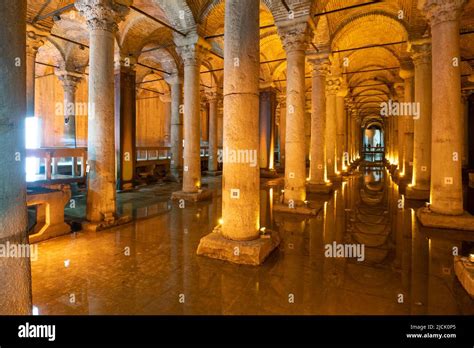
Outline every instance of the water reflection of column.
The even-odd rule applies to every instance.
[[[284,268],[283,273],[284,285],[288,299],[288,314],[292,313],[305,314],[303,305],[304,297],[304,263],[305,259],[303,256],[306,248],[305,241],[305,233],[306,221],[298,218],[289,218],[282,221],[285,238],[284,245]],[[294,303],[290,303],[290,296],[294,295]]]
[[[421,230],[421,226],[417,222],[414,210],[411,210],[412,230],[412,258],[411,281],[411,314],[421,315],[423,314],[427,314],[428,296],[429,250],[429,241]]]
[[[326,213],[326,203],[324,209],[320,211],[315,219],[309,219],[310,239],[310,243],[309,247],[311,272],[310,277],[310,286],[309,291],[311,298],[309,302],[311,307],[310,308],[311,314],[322,314],[322,308],[324,304],[323,298],[324,294],[324,286],[323,282],[324,276],[323,272],[325,259],[324,254],[324,228]]]

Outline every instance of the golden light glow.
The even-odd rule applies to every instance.
[[[219,225],[223,225],[224,221],[223,218],[220,218],[218,221]]]
[[[469,261],[472,263],[474,263],[474,253],[470,253],[472,254],[469,254]]]

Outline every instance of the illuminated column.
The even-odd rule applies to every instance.
[[[469,163],[469,107],[468,109],[469,101],[469,96],[472,91],[462,91],[461,100],[461,116],[463,124],[462,127],[463,131],[462,154],[462,167],[468,167]]]
[[[26,39],[26,98],[27,102],[26,107],[26,117],[33,117],[35,114],[35,63],[36,57],[38,50],[44,43],[44,36],[50,34],[29,24],[27,24]]]
[[[398,116],[402,119],[403,129],[403,160],[404,158],[402,174],[403,173],[405,178],[409,178],[412,174],[413,160],[414,129],[414,123],[413,118],[415,115],[410,115]],[[413,100],[414,80],[414,71],[411,65],[407,65],[407,68],[401,68],[399,73],[400,77],[404,80],[404,93],[403,102],[412,104]]]
[[[404,118],[400,116],[394,115],[391,116],[395,118],[397,139],[396,138],[397,148],[396,152],[397,156],[398,169],[398,173],[404,173],[404,134],[405,125]],[[404,91],[405,91],[403,83],[396,83],[394,86],[395,93],[393,101],[399,103],[403,102]]]
[[[270,89],[266,89],[261,91],[260,92],[260,102],[259,111],[260,123],[259,127],[260,131],[260,156],[259,161],[262,177],[271,176],[276,174],[274,167],[274,149],[275,127],[276,101],[276,94],[274,90]]]
[[[426,0],[419,3],[420,7],[425,13],[431,25],[432,44],[432,149],[430,198],[430,210],[419,210],[419,215],[423,224],[451,228],[474,229],[474,222],[465,216],[454,217],[448,218],[449,215],[463,215],[463,198],[461,168],[462,137],[463,135],[460,105],[461,92],[460,45],[459,41],[460,17],[465,0]]]
[[[117,58],[114,80],[115,96],[115,142],[117,171],[117,190],[128,190],[133,189],[134,185],[136,156],[136,83],[135,58],[131,57],[126,57],[123,59]]]
[[[64,140],[63,142],[65,147],[76,147],[76,95],[77,87],[80,81],[82,76],[75,72],[71,72],[64,70],[55,72],[61,82],[62,82],[64,94],[64,102],[63,106],[64,114],[64,135],[63,133]]]
[[[280,167],[284,167],[285,161],[286,155],[285,157],[286,149],[286,96],[280,94],[277,98],[278,105],[279,121],[279,139],[280,157],[279,155],[280,163]]]
[[[345,148],[345,126],[344,128],[346,114],[345,103],[345,98],[348,94],[348,90],[346,86],[341,87],[337,93],[336,102],[336,170],[340,175],[343,171],[343,163]]]
[[[413,168],[412,185],[407,188],[407,198],[412,199],[429,199],[431,164],[431,117],[432,95],[431,46],[428,39],[423,42],[413,42],[411,45],[413,59],[415,67],[415,101],[419,106],[419,116],[414,119],[414,149]]]
[[[304,126],[305,110],[305,50],[308,43],[309,25],[304,22],[292,26],[281,31],[280,33],[287,58],[287,98],[286,103],[287,107],[286,114],[286,147],[285,170],[285,181],[284,204],[294,207],[297,206],[303,206],[306,199],[306,187],[305,132]]]
[[[88,138],[88,164],[89,170],[88,175],[87,209],[86,218],[90,223],[84,226],[89,229],[102,228],[116,223],[116,170],[114,128],[115,124],[114,115],[114,57],[115,35],[118,29],[117,23],[123,19],[128,12],[131,1],[95,0],[77,0],[74,4],[86,20],[90,36],[89,63],[89,119]]]
[[[307,186],[308,192],[329,192],[332,188],[332,184],[326,180],[326,100],[326,77],[329,73],[329,60],[326,55],[313,57],[309,60],[312,66],[312,92],[311,96],[312,100],[311,131],[311,141],[310,152],[311,156],[310,167],[310,179]]]
[[[26,8],[26,0],[11,1],[0,1],[0,12],[2,16],[2,24],[0,28],[0,45],[2,49],[0,56],[0,123],[0,147],[2,151],[2,164],[0,168],[0,184],[1,188],[0,203],[0,244],[9,249],[8,244],[14,247],[20,244],[28,244],[27,229],[28,223],[26,203],[25,166],[24,158],[25,152],[24,120],[26,112],[26,95],[25,91],[26,67],[24,63],[26,56],[25,48]],[[30,261],[29,257],[0,257],[0,315],[31,315],[32,303]]]
[[[209,104],[209,149],[208,170],[208,174],[221,174],[218,171],[218,146],[217,139],[218,133],[217,116],[218,96],[216,91],[211,91],[206,94],[207,99]]]
[[[336,110],[336,97],[341,85],[341,79],[338,77],[328,77],[326,81],[326,133],[325,137],[326,143],[327,175],[328,180],[334,180],[336,173],[336,133],[337,125],[336,121],[337,117]]]
[[[182,190],[177,192],[173,192],[172,199],[179,200],[200,201],[211,197],[211,192],[207,190],[201,189],[201,169],[200,146],[200,70],[201,62],[209,48],[209,44],[195,33],[192,33],[184,38],[179,37],[175,39],[178,51],[182,58],[184,63],[184,149],[183,172],[183,183]]]
[[[258,189],[260,182],[260,174],[257,155],[259,146],[259,64],[260,57],[259,12],[259,2],[252,0],[226,0],[225,5],[224,80],[224,147],[226,151],[247,152],[250,156],[239,161],[224,158],[222,189],[222,225],[217,226],[211,234],[202,237],[196,254],[230,261],[236,263],[259,265],[269,254],[279,243],[278,237],[270,234],[264,238],[260,238],[260,193]],[[255,154],[255,162],[247,160]]]
[[[183,165],[183,115],[181,111],[182,99],[182,81],[178,74],[175,74],[165,79],[170,86],[171,94],[171,137],[170,141],[171,145],[171,154],[170,169],[172,177],[176,180],[180,179],[182,175]]]

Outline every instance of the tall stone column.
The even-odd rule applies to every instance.
[[[341,87],[337,93],[336,102],[336,170],[340,175],[343,171],[343,163],[345,148],[345,121],[346,113],[345,102],[345,98],[348,93],[348,89],[345,87]]]
[[[170,139],[171,147],[171,155],[170,168],[172,179],[179,181],[182,176],[183,164],[183,115],[180,111],[180,107],[182,104],[182,80],[177,73],[165,79],[170,86],[171,94],[171,141]]]
[[[15,247],[22,245],[28,245],[27,228],[28,224],[26,200],[25,166],[24,162],[25,152],[24,120],[26,112],[26,95],[25,91],[26,67],[25,62],[26,54],[25,50],[26,24],[26,0],[11,1],[0,1],[0,12],[2,16],[2,24],[0,28],[0,46],[2,50],[0,57],[0,106],[0,147],[2,151],[2,164],[0,168],[0,244],[8,248],[8,244]],[[31,314],[32,304],[30,258],[26,257],[0,257],[0,315],[26,315]],[[21,63],[16,66],[15,62]]]
[[[462,154],[462,167],[469,167],[469,96],[471,91],[462,91],[461,98],[461,116],[463,124],[462,127],[463,131]]]
[[[414,148],[413,167],[412,184],[407,188],[406,195],[408,199],[418,199],[425,200],[429,199],[431,166],[431,131],[432,127],[431,120],[432,93],[431,48],[429,40],[415,42],[411,44],[412,55],[415,68],[415,101],[419,106],[420,115],[414,121]]]
[[[209,149],[208,170],[207,174],[214,175],[219,175],[222,173],[218,169],[218,123],[217,125],[218,117],[218,96],[217,91],[209,91],[206,95],[209,105]]]
[[[280,33],[287,58],[287,91],[286,134],[285,184],[284,188],[283,204],[278,204],[274,206],[274,210],[304,214],[316,214],[316,211],[306,206],[306,154],[305,131],[305,51],[308,43],[310,30],[309,24],[305,22],[301,22],[287,27],[279,28]]]
[[[405,127],[404,118],[399,116],[390,116],[395,118],[396,140],[397,147],[396,148],[396,156],[398,168],[398,173],[404,173],[404,131]],[[394,88],[393,101],[399,103],[403,102],[405,89],[403,83],[395,83]]]
[[[35,65],[36,57],[38,50],[44,43],[44,36],[48,35],[48,33],[29,24],[27,24],[26,38],[26,98],[27,102],[26,107],[26,116],[31,117],[35,116]]]
[[[63,111],[64,109],[64,127],[63,142],[64,146],[69,147],[76,147],[76,95],[77,87],[82,77],[81,75],[75,72],[70,72],[65,70],[61,70],[55,72],[59,79],[62,83],[64,94]]]
[[[279,135],[279,148],[280,152],[279,154],[280,168],[284,168],[284,166],[286,155],[286,100],[286,96],[279,95],[277,98],[278,107],[277,105],[278,118],[279,122],[278,121]]]
[[[163,124],[164,131],[163,134],[163,141],[162,141],[165,146],[170,143],[171,123],[171,101],[172,101],[170,92],[165,92],[159,96],[160,101],[163,103],[163,117],[164,115]]]
[[[310,179],[307,186],[308,192],[330,192],[332,188],[332,183],[328,182],[326,176],[326,86],[326,77],[329,73],[330,62],[327,56],[321,56],[311,57],[310,62],[312,66],[312,92],[311,96],[312,100],[311,131],[311,141],[310,152],[311,156],[310,167]]]
[[[128,5],[133,1],[95,0],[76,0],[75,5],[86,20],[89,31],[90,40],[89,59],[89,99],[88,156],[88,175],[87,210],[86,217],[90,224],[86,224],[84,228],[93,229],[102,228],[116,223],[116,192],[114,114],[114,54],[115,34],[118,29],[117,23],[125,17],[129,10]]]
[[[136,82],[135,59],[132,57],[125,57],[128,59],[118,61],[116,65],[115,78],[115,142],[117,170],[117,190],[128,190],[133,189],[135,176],[136,150]]]
[[[460,25],[460,17],[465,0],[426,0],[419,3],[420,8],[424,11],[431,25],[432,43],[432,78],[434,82],[443,81],[443,83],[432,83],[432,151],[431,170],[430,205],[429,209],[422,209],[418,211],[421,222],[429,226],[474,230],[474,223],[472,217],[463,215],[463,198],[461,169],[462,137],[463,133],[460,108],[461,88],[460,51],[459,35]]]
[[[413,158],[414,134],[414,119],[415,115],[397,116],[401,117],[403,126],[403,168],[402,172],[404,177],[408,179],[412,176]],[[404,94],[403,103],[413,103],[414,79],[414,72],[413,68],[410,62],[405,68],[401,68],[399,73],[400,77],[404,80]]]
[[[277,235],[267,234],[266,238],[260,238],[260,194],[259,190],[260,178],[257,154],[259,145],[259,67],[260,52],[259,17],[259,2],[252,0],[226,0],[225,8],[224,75],[224,150],[249,154],[238,160],[227,159],[224,154],[222,198],[222,225],[217,226],[212,233],[202,238],[197,251],[198,255],[204,255],[237,263],[259,265],[279,243]],[[255,155],[256,162],[248,160]]]
[[[337,126],[336,101],[336,97],[341,85],[341,81],[339,77],[328,77],[326,83],[326,133],[325,137],[326,141],[327,170],[327,178],[331,181],[335,179],[336,175],[336,132]]]
[[[206,42],[195,33],[191,33],[185,38],[180,37],[175,39],[178,51],[182,58],[184,63],[184,148],[183,171],[183,185],[181,191],[173,192],[172,199],[179,200],[197,201],[209,198],[211,195],[211,191],[201,189],[201,173],[200,140],[200,70],[201,62],[206,52],[209,48],[209,44]]]
[[[262,177],[271,177],[276,175],[276,172],[274,168],[274,151],[275,129],[276,103],[276,92],[272,89],[266,89],[261,91],[260,92],[260,97],[259,116],[260,122],[259,126],[260,134],[260,154],[259,163]]]

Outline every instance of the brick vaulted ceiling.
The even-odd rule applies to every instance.
[[[384,0],[377,3],[336,12],[330,11],[371,2],[373,0],[262,0],[260,8],[261,42],[261,80],[266,84],[272,84],[282,92],[286,89],[286,68],[285,54],[277,29],[278,22],[288,14],[284,4],[294,11],[295,17],[306,16],[314,22],[316,28],[313,39],[314,48],[336,51],[332,59],[340,63],[345,59],[351,63],[345,68],[346,72],[398,67],[409,59],[406,43],[353,51],[347,49],[415,39],[429,34],[429,26],[417,7],[417,0]],[[55,65],[65,64],[68,68],[80,71],[87,71],[88,51],[88,35],[85,22],[72,5],[74,0],[28,0],[27,21],[51,33],[40,50],[37,60]],[[222,56],[225,0],[135,0],[133,5],[153,17],[183,32],[196,31],[210,42],[216,54],[210,55],[200,71],[217,70],[211,73],[201,73],[203,86],[217,85],[222,82]],[[132,9],[124,22],[120,23],[116,39],[116,56],[134,56],[143,64],[171,72],[180,70],[182,64],[174,46],[172,30]],[[375,94],[385,93],[387,97],[391,93],[390,86],[399,80],[397,69],[345,75],[349,88],[376,81],[383,81],[387,86],[367,89]],[[472,68],[474,53],[474,35],[461,35],[461,44],[463,84],[468,84],[467,76],[473,73]],[[474,0],[468,0],[461,21],[461,32],[474,31]],[[150,79],[163,75],[144,66],[137,66],[137,80]],[[60,13],[60,19],[45,15],[69,5],[67,9]],[[37,66],[37,76],[49,72],[47,67]],[[163,89],[163,81],[157,81],[156,89]],[[307,89],[310,90],[311,80],[307,78]],[[309,77],[310,71],[309,64],[306,71]],[[330,14],[319,15],[325,12]]]

